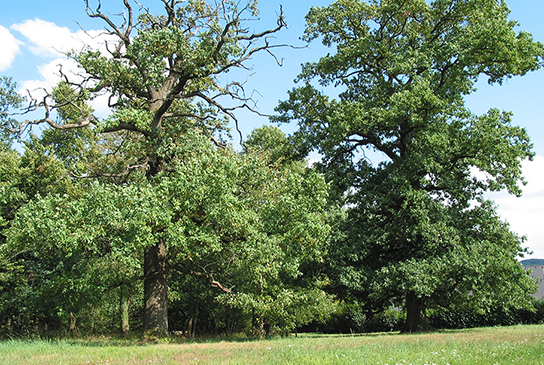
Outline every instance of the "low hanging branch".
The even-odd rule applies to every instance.
[[[219,282],[214,279],[214,273],[206,272],[207,271],[200,272],[185,268],[178,264],[171,264],[170,267],[181,273],[194,276],[200,277],[205,279],[208,283],[226,293],[232,293],[233,286],[229,288],[224,286]]]

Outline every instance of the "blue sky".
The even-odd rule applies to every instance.
[[[73,38],[80,38],[84,42],[95,42],[93,38],[86,35],[80,29],[85,29],[89,35],[98,34],[104,25],[98,20],[86,17],[84,0],[16,0],[3,2],[0,15],[0,75],[12,76],[22,88],[48,87],[56,81],[57,64],[67,62],[58,51],[76,48],[80,43]],[[513,231],[528,238],[526,244],[534,253],[533,257],[544,258],[544,143],[544,130],[542,123],[544,116],[544,69],[519,78],[510,79],[501,86],[489,86],[484,82],[480,83],[477,92],[467,98],[467,104],[476,113],[481,114],[493,107],[514,112],[514,124],[526,127],[533,142],[537,156],[534,161],[524,163],[524,174],[528,182],[522,198],[511,197],[504,193],[496,193],[488,195],[497,202],[500,215],[510,223]],[[278,101],[286,98],[288,90],[294,86],[293,80],[299,72],[301,62],[316,60],[328,51],[317,43],[303,49],[282,48],[275,53],[284,61],[280,68],[272,57],[265,55],[256,56],[253,60],[252,76],[246,86],[247,91],[255,90],[258,110],[265,114],[271,114]],[[310,1],[300,0],[283,1],[283,9],[289,28],[278,34],[275,41],[300,46],[304,45],[299,39],[304,31],[304,17],[310,6],[328,5],[329,0]],[[531,32],[536,40],[544,41],[544,0],[508,0],[512,17],[521,23],[519,29]],[[261,21],[249,24],[257,30],[274,26],[276,15],[282,2],[277,0],[260,0]],[[239,116],[242,131],[246,136],[254,127],[267,123],[266,118],[242,112]],[[113,14],[122,11],[122,0],[104,0],[102,9]],[[140,0],[145,6],[157,6],[158,0]],[[295,126],[286,126],[286,131],[293,130]]]

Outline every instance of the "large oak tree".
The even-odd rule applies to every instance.
[[[426,309],[438,305],[451,308],[462,305],[490,309],[491,303],[520,304],[533,287],[515,258],[523,251],[521,238],[510,232],[507,224],[499,219],[492,204],[484,200],[484,192],[505,189],[516,195],[521,194],[521,161],[532,157],[531,144],[525,130],[512,124],[510,113],[494,109],[483,115],[475,115],[465,107],[464,97],[474,91],[480,77],[499,84],[508,78],[539,69],[543,64],[544,48],[529,33],[516,30],[517,22],[508,19],[509,9],[502,0],[369,0],[339,0],[326,7],[312,8],[307,16],[306,41],[319,39],[333,50],[317,62],[304,64],[299,80],[305,84],[291,91],[289,99],[279,105],[277,122],[297,122],[300,129],[294,136],[306,150],[316,148],[323,156],[322,163],[337,189],[335,196],[349,210],[342,236],[337,237],[332,263],[337,269],[339,284],[374,311],[390,306],[404,306],[407,312],[406,331],[427,330]],[[318,86],[333,90],[338,96],[330,99]],[[377,152],[382,162],[371,161],[369,152]]]
[[[29,126],[39,125],[65,132],[87,128],[103,136],[97,139],[103,153],[100,163],[93,162],[89,155],[65,148],[68,144],[57,134],[52,136],[58,157],[67,152],[71,177],[95,181],[98,185],[90,184],[87,193],[77,200],[60,196],[44,198],[28,206],[19,216],[19,225],[13,228],[12,245],[33,245],[46,236],[45,245],[59,245],[69,251],[79,248],[111,256],[143,269],[145,305],[144,328],[150,332],[167,333],[168,271],[174,269],[204,278],[227,292],[230,288],[216,280],[216,265],[208,265],[204,259],[217,263],[238,263],[245,260],[264,265],[271,262],[265,254],[266,250],[279,254],[291,244],[306,245],[312,242],[298,217],[311,223],[319,219],[312,211],[320,199],[307,200],[308,189],[296,174],[274,172],[272,168],[260,169],[257,160],[245,160],[227,148],[224,138],[228,121],[236,121],[234,113],[237,108],[251,108],[251,100],[246,96],[243,82],[224,83],[223,74],[234,69],[248,70],[247,61],[258,52],[269,52],[276,46],[269,43],[269,36],[286,26],[280,9],[276,24],[260,32],[251,31],[246,21],[257,19],[256,1],[160,0],[164,12],[156,15],[136,2],[124,0],[124,11],[120,16],[111,15],[101,8],[101,4],[85,0],[87,15],[102,22],[108,35],[105,52],[89,49],[68,54],[80,66],[80,74],[72,75],[60,70],[64,80],[55,90],[38,99],[31,99],[26,111],[43,110],[43,117],[17,121],[2,113],[2,124],[12,132],[25,132]],[[96,117],[86,103],[99,95],[107,95],[112,114],[104,119]],[[249,250],[257,244],[263,245],[260,250]],[[88,144],[80,143],[81,150],[88,148]],[[144,259],[138,261],[139,251]],[[255,270],[245,274],[258,274]]]

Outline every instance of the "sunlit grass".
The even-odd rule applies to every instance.
[[[135,341],[118,341],[95,339],[84,341],[11,340],[0,343],[0,364],[252,364],[402,364],[544,364],[544,325],[522,326],[452,330],[420,335],[403,335],[395,333],[387,333],[347,336],[306,334],[292,337],[258,341],[189,341],[178,343],[139,344]]]

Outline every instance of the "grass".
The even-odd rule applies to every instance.
[[[527,325],[525,326],[499,327],[441,331],[436,333],[403,335],[396,333],[384,333],[347,336],[305,334],[300,336],[258,341],[188,341],[181,343],[162,343],[139,345],[135,341],[87,340],[60,340],[56,341],[40,340],[11,340],[0,343],[0,364],[194,364],[380,364],[527,364],[544,364],[544,325]]]

